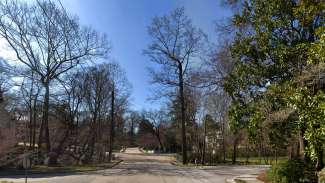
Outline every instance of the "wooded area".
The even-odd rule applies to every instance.
[[[148,59],[149,74],[154,91],[148,102],[163,101],[160,109],[135,110],[130,107],[132,87],[119,63],[108,59],[111,46],[106,36],[91,28],[80,24],[77,16],[70,15],[60,3],[40,0],[30,3],[12,0],[0,1],[0,36],[15,56],[10,60],[0,59],[0,167],[16,165],[22,154],[28,152],[33,154],[35,164],[45,164],[49,166],[60,164],[83,164],[108,162],[114,159],[113,152],[122,150],[126,147],[140,147],[146,150],[153,150],[157,153],[176,153],[178,160],[185,164],[214,165],[232,163],[274,164],[285,161],[290,167],[292,162],[302,164],[298,182],[315,182],[317,177],[315,173],[321,171],[324,167],[325,129],[325,96],[324,92],[325,50],[325,3],[321,0],[248,0],[224,1],[223,5],[231,8],[232,14],[231,18],[216,24],[217,38],[209,38],[200,28],[196,27],[186,14],[184,8],[178,8],[166,15],[153,18],[147,30],[151,41],[143,53]],[[276,169],[272,168],[273,176],[277,175]],[[295,182],[288,178],[286,182]],[[212,44],[216,39],[218,44]]]

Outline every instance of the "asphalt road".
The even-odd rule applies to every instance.
[[[123,162],[113,168],[94,172],[75,174],[41,175],[35,175],[27,181],[30,183],[224,183],[225,179],[243,174],[252,174],[257,173],[264,169],[257,166],[222,166],[197,168],[193,167],[181,167],[170,164],[170,157],[167,155],[150,155],[141,153],[135,148],[133,149],[127,149],[126,153],[118,153],[117,156],[125,161]],[[0,182],[4,180],[20,183],[25,181],[23,177],[1,177]]]

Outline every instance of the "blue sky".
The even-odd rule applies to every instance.
[[[180,7],[184,7],[186,13],[193,21],[194,25],[202,29],[209,37],[212,42],[217,40],[214,21],[223,21],[230,11],[221,5],[221,0],[61,0],[64,7],[71,13],[79,16],[80,22],[84,25],[89,25],[98,31],[106,33],[112,46],[110,57],[119,63],[126,72],[129,80],[133,87],[131,98],[132,108],[139,110],[158,106],[158,104],[153,104],[152,101],[147,101],[147,98],[151,95],[151,91],[149,81],[150,79],[146,68],[149,63],[149,59],[141,53],[150,42],[150,38],[147,33],[147,28],[150,24],[153,17],[165,15],[174,9]]]

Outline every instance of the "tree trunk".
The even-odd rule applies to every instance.
[[[262,164],[262,147],[261,142],[258,142],[258,146],[259,160],[259,164]]]
[[[319,145],[317,151],[317,155],[316,170],[319,171],[320,171],[324,168],[323,155],[324,152],[323,147],[321,144],[320,147]]]
[[[33,139],[33,113],[32,100],[30,95],[29,105],[30,103],[29,110],[29,149],[31,150],[33,148],[32,145],[33,141],[32,143]]]
[[[222,142],[223,156],[223,162],[226,162],[226,153],[225,138],[225,124],[223,123],[225,123],[223,119],[222,126],[222,139],[223,137]]]
[[[297,145],[296,150],[296,155],[294,156],[299,157],[300,155],[300,145],[299,138],[296,144],[297,144],[296,147]]]
[[[266,146],[262,144],[262,154],[264,161],[265,164],[269,164],[269,157],[267,153],[266,152],[266,148],[268,147],[264,147]]]
[[[131,146],[134,146],[135,145],[134,136],[135,136],[134,133],[134,121],[135,120],[131,119],[131,125],[130,134],[130,138],[129,142]]]
[[[90,153],[86,159],[87,163],[91,162],[93,159],[94,152],[96,139],[96,132],[93,131],[92,134],[90,144]]]
[[[49,117],[49,83],[47,82],[43,83],[43,84],[45,88],[45,92],[43,108],[42,125],[42,133],[40,134],[40,138],[43,138],[43,134],[44,134],[44,138],[46,145],[46,151],[48,154],[51,150],[50,138],[49,133],[48,119]],[[41,141],[42,143],[42,140]]]
[[[42,144],[43,142],[43,137],[44,125],[43,121],[41,121],[40,130],[39,129],[38,144],[38,159],[40,159],[41,155]]]
[[[63,150],[64,144],[67,140],[69,137],[70,132],[72,131],[72,126],[71,128],[72,123],[68,125],[68,128],[65,132],[62,138],[59,142],[59,144],[56,148],[55,151],[57,154],[57,158],[61,155]]]
[[[115,133],[114,135],[115,126],[114,115],[115,111],[114,110],[115,106],[114,101],[115,103],[115,91],[114,86],[115,88],[114,84],[113,84],[111,104],[111,122],[110,135],[109,152],[109,156],[108,158],[111,163],[112,158],[112,154],[114,143],[114,137]]]
[[[304,159],[305,148],[304,144],[303,140],[304,141],[302,134],[300,133],[302,133],[300,130],[299,137],[299,154],[302,159]]]
[[[179,64],[179,84],[180,99],[181,105],[181,113],[182,137],[182,154],[183,164],[187,164],[187,147],[186,134],[185,109],[184,92],[184,86],[183,73],[183,69],[181,64]]]
[[[30,86],[29,97],[29,148],[30,150],[34,148],[33,146],[32,148],[33,134],[33,118],[35,117],[34,115],[33,108],[34,110],[33,103],[33,89],[34,81],[32,78],[31,88]],[[32,77],[33,79],[34,78],[34,74],[32,71]],[[35,98],[34,100],[36,100]]]
[[[32,137],[33,135],[32,140],[32,147],[33,151],[35,149],[36,139],[36,129],[37,113],[37,107],[36,109],[37,101],[37,97],[36,95],[34,99],[33,110],[33,122],[32,126],[33,132]]]
[[[277,166],[278,158],[277,147],[275,147],[275,163]]]
[[[93,117],[91,126],[90,131],[90,135],[88,137],[87,143],[83,146],[86,147],[86,144],[88,145],[86,149],[89,151],[89,154],[87,154],[85,162],[88,163],[92,161],[93,159],[94,152],[97,135],[96,131],[97,121],[98,110],[96,106],[95,108],[92,114],[93,114]],[[88,149],[89,146],[89,150]]]
[[[247,143],[246,146],[246,164],[250,163],[249,162],[249,143]]]
[[[235,137],[233,144],[233,151],[232,160],[232,164],[235,164],[236,163],[237,155],[237,137]]]
[[[299,139],[300,145],[299,143],[300,151],[300,155],[306,165],[311,161],[310,157],[308,156],[305,150],[306,147],[307,149],[308,145],[308,141],[303,138],[305,133],[305,129],[303,126],[300,130]]]
[[[207,129],[206,120],[204,123],[204,132],[203,147],[202,158],[202,162],[201,162],[203,166],[205,164],[205,160],[206,148],[206,136],[207,138],[206,133]]]
[[[160,151],[164,149],[164,147],[161,140],[159,132],[159,128],[157,128],[158,132],[156,132],[156,136],[160,146],[159,151],[162,152]]]

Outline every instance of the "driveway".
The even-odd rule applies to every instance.
[[[99,171],[76,174],[40,175],[35,175],[27,181],[33,183],[213,183],[224,183],[226,178],[237,176],[243,174],[255,174],[265,169],[263,167],[255,166],[221,166],[197,168],[193,167],[179,167],[170,164],[171,157],[167,155],[152,155],[144,154],[135,149],[129,149],[124,153],[118,153],[116,157],[123,159],[123,162],[113,168]],[[1,177],[0,181],[5,180],[16,182],[24,182],[24,177]]]

